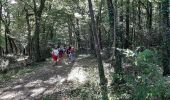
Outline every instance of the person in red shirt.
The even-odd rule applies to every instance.
[[[58,61],[58,55],[59,53],[58,48],[55,47],[52,51],[51,55],[52,53],[52,58],[56,65]]]

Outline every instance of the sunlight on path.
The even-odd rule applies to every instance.
[[[88,69],[89,66],[93,67],[97,65],[95,65],[96,60],[92,59],[90,61],[89,57],[92,55],[88,54],[82,54],[80,55],[79,55],[74,64],[70,63],[66,60],[65,63],[57,66],[53,66],[51,61],[49,61],[42,67],[25,76],[22,77],[24,78],[17,79],[12,81],[12,83],[9,83],[8,87],[1,88],[0,91],[0,100],[21,100],[19,99],[25,100],[25,99],[29,100],[41,98],[47,95],[51,95],[60,92],[64,92],[65,90],[69,90],[77,87],[80,85],[84,84],[90,80],[89,74],[86,69]]]
[[[33,97],[37,96],[44,92],[46,89],[42,87],[34,89],[31,90],[32,94],[29,96]]]
[[[37,81],[33,81],[28,83],[23,87],[28,87],[26,88],[38,86],[42,83],[42,80],[35,80]]]
[[[70,81],[74,81],[82,83],[85,83],[86,82],[88,78],[86,77],[88,77],[88,73],[85,71],[84,70],[82,67],[76,67],[73,69],[72,70],[68,76],[68,80]]]
[[[82,54],[78,56],[77,60],[79,60],[90,57],[92,55],[88,54]]]
[[[1,95],[0,100],[7,100],[15,98],[13,97],[17,97],[21,98],[23,94],[23,92],[17,92],[13,91],[15,92],[6,92]]]

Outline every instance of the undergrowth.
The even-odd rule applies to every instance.
[[[13,69],[10,70],[5,73],[0,73],[0,82],[3,82],[8,81],[14,78],[17,78],[24,75],[28,74],[32,72],[38,68],[41,67],[41,64],[35,63],[33,65],[21,68],[17,68]]]

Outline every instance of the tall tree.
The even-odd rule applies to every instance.
[[[41,21],[42,12],[45,6],[45,1],[47,0],[40,0],[40,4],[39,8],[38,8],[35,0],[33,0],[34,7],[33,8],[34,13],[35,17],[35,25],[34,40],[34,47],[35,51],[34,56],[35,54],[35,60],[38,62],[44,59],[41,58],[41,56],[40,49],[41,51],[40,46],[40,42],[39,44],[40,40],[39,37],[40,33],[40,29]]]
[[[130,0],[126,0],[126,35],[124,48],[126,49],[130,47],[130,41],[131,43],[130,38],[130,28],[129,30],[130,26],[129,28],[130,20],[129,22],[130,12],[130,6],[129,8],[130,4]]]
[[[163,31],[164,39],[163,43],[164,41],[163,56],[163,67],[164,71],[163,74],[164,76],[170,74],[170,44],[169,46],[170,42],[170,30],[169,15],[169,0],[162,0],[162,14],[163,12],[162,20],[163,24],[162,22],[163,26]]]
[[[149,41],[151,37],[152,31],[152,11],[153,13],[152,8],[152,2],[149,0],[147,0],[146,13],[147,11],[147,25],[146,23],[147,29],[147,34],[148,34],[147,38],[148,36],[146,46],[149,47],[150,45],[150,41]]]
[[[2,19],[3,25],[4,23],[5,31],[5,53],[8,54],[9,53],[8,46],[8,37],[10,33],[10,26],[11,20],[10,11],[8,7],[9,7],[9,3],[10,2],[6,1],[3,6],[4,8],[4,10],[5,14],[3,14]]]
[[[110,45],[110,50],[114,41],[114,35],[115,37],[114,30],[114,8],[112,0],[107,0],[107,3],[109,15],[109,20],[110,30],[111,36],[110,34],[111,38]]]
[[[92,2],[91,0],[88,0],[89,8],[90,15],[91,19],[91,23],[94,37],[95,44],[96,54],[97,54],[98,66],[99,73],[100,81],[102,92],[102,99],[104,100],[108,100],[107,89],[106,82],[107,84],[104,72],[104,69],[101,56],[100,52],[99,41],[98,40],[96,24],[94,23],[96,23],[94,17],[94,13],[93,9]]]
[[[97,27],[96,25],[97,28],[99,40],[98,40],[100,44],[99,45],[101,50],[102,48],[102,43],[101,30],[101,25],[102,17],[101,19],[102,15],[101,13],[102,9],[102,8],[105,2],[104,1],[106,0],[101,0],[98,13],[96,17],[96,23]]]
[[[137,35],[141,37],[139,38],[142,38],[141,40],[143,40],[143,39],[142,33],[142,29],[141,20],[142,22],[141,15],[141,2],[142,1],[138,0],[138,10],[137,8],[138,12],[138,16],[137,14],[138,18],[138,34],[140,35]],[[139,46],[140,45],[142,45],[142,42],[140,42]],[[138,40],[137,42],[139,42]]]
[[[1,25],[2,19],[2,1],[0,1],[0,57],[2,55],[2,51],[1,42],[2,42],[1,37],[1,31],[2,33],[1,28],[2,23]]]
[[[32,54],[31,51],[32,53],[31,48],[31,31],[30,18],[28,18],[32,15],[31,14],[30,15],[27,7],[24,7],[25,12],[25,16],[27,25],[28,36],[27,40],[28,38],[28,44],[27,49],[28,47],[28,53],[29,57],[33,56],[30,54]]]
[[[75,29],[76,40],[77,44],[76,42],[77,45],[77,48],[80,49],[81,43],[80,32],[80,28],[79,19],[77,18],[75,18],[76,24],[76,31]]]

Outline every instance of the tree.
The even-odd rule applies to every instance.
[[[1,44],[2,46],[1,34],[2,30],[1,32],[1,27],[2,23],[1,25],[2,19],[2,1],[0,1],[0,57],[2,54],[2,49]]]
[[[32,15],[30,14],[29,13],[28,9],[25,5],[24,9],[25,11],[25,16],[27,24],[28,36],[28,47],[27,45],[28,51],[28,56],[31,57],[33,56],[30,54],[32,54],[31,47],[31,43],[32,45],[31,40],[31,29],[29,17]]]
[[[42,12],[44,8],[45,4],[45,1],[47,0],[40,0],[40,5],[41,6],[37,7],[36,2],[37,1],[33,0],[33,6],[34,4],[33,9],[35,17],[35,24],[34,39],[34,47],[35,51],[34,56],[35,54],[35,60],[38,62],[43,60],[41,57],[41,56],[40,49],[41,51],[40,46],[40,42],[39,44],[40,40],[39,38],[40,32],[41,18]]]
[[[8,36],[10,33],[10,29],[9,28],[11,21],[10,16],[10,12],[8,6],[9,8],[9,4],[7,0],[6,2],[5,0],[4,7],[5,14],[2,15],[2,23],[4,24],[5,30],[5,53],[8,54],[9,53],[8,46]]]
[[[163,24],[162,22],[163,26],[163,34],[164,38],[163,43],[164,43],[164,47],[162,53],[163,51],[163,67],[164,71],[163,74],[164,76],[170,74],[170,44],[169,46],[170,42],[170,31],[169,16],[169,0],[163,0],[162,3],[162,14],[163,12],[162,20]]]
[[[112,0],[107,0],[108,11],[109,17],[110,33],[109,33],[111,37],[110,41],[111,40],[109,44],[110,44],[109,47],[111,50],[112,44],[115,44],[115,40],[114,37],[115,39],[114,26],[114,21],[115,23],[114,14],[114,8]],[[116,55],[113,55],[113,59],[114,57]],[[112,51],[115,52],[115,51],[116,50]],[[115,46],[114,45],[114,47],[115,47]],[[109,51],[110,53],[110,50]]]
[[[126,0],[126,34],[125,43],[124,47],[125,49],[130,48],[130,42],[131,44],[130,37],[130,28],[129,30],[130,26],[129,28],[130,20],[129,22],[130,10],[130,0]]]
[[[96,23],[95,25],[96,21],[95,23],[93,8],[91,0],[88,0],[89,8],[90,15],[92,28],[94,37],[95,45],[96,52],[97,56],[98,64],[99,75],[100,79],[100,83],[102,91],[102,97],[103,95],[102,99],[104,100],[108,100],[107,91],[106,80],[104,72],[104,70],[102,62],[102,58],[101,57],[99,43],[98,38],[97,34],[98,36],[97,32]]]
[[[147,13],[147,25],[146,23],[147,27],[148,34],[147,43],[147,47],[151,46],[150,45],[149,41],[151,37],[152,31],[152,2],[148,0],[147,3],[146,11]]]

